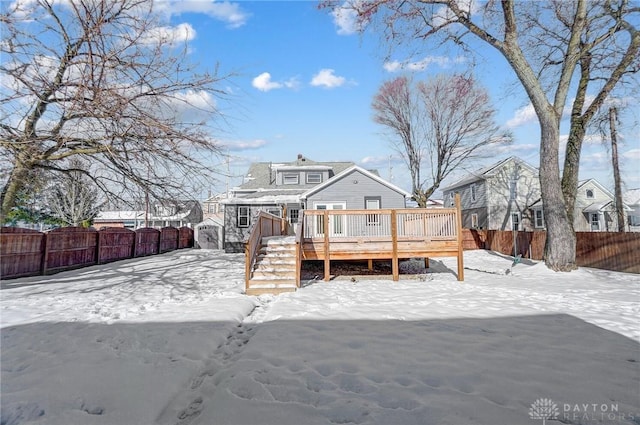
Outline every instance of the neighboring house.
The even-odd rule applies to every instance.
[[[461,195],[462,224],[463,228],[468,228],[502,230],[532,230],[535,226],[533,214],[529,207],[533,203],[540,198],[540,187],[537,169],[519,158],[511,157],[469,175],[442,189],[444,197],[445,207],[453,206],[456,192]]]
[[[629,190],[623,194],[623,200],[626,205],[630,208],[627,215],[629,230],[637,232],[640,231],[640,187],[635,189]]]
[[[203,222],[203,212],[199,201],[193,200],[185,200],[162,204],[158,204],[154,205],[149,215],[148,222],[148,227],[160,228],[170,226],[178,228],[181,227],[193,227],[197,224]]]
[[[97,230],[108,227],[116,227],[125,228],[133,230],[144,226],[145,218],[145,211],[131,210],[127,211],[100,211],[93,221],[93,227]]]
[[[615,209],[615,204],[614,195],[595,179],[589,179],[578,182],[574,215],[574,231],[579,232],[618,231],[617,219]],[[540,200],[530,206],[536,218],[536,229],[541,230],[545,228],[543,208],[542,201]],[[626,212],[631,211],[628,205],[623,204],[623,207]]]
[[[202,202],[203,216],[204,221],[208,218],[223,218],[224,214],[224,206],[223,201],[228,198],[228,194],[226,193],[216,195],[212,196],[210,195],[206,200]]]
[[[224,247],[226,252],[239,252],[244,250],[244,241],[257,214],[262,211],[286,218],[295,230],[297,226],[301,209],[360,209],[405,208],[409,193],[384,180],[375,172],[363,169],[351,162],[316,162],[299,155],[297,160],[289,163],[254,163],[250,167],[243,184],[232,190],[229,198],[223,201],[225,222]]]
[[[106,227],[120,227],[134,230],[138,228],[146,227],[159,228],[170,226],[177,227],[191,227],[203,221],[203,216],[202,209],[198,201],[180,201],[169,204],[162,205],[160,204],[152,206],[148,214],[143,210],[117,211],[103,211],[99,213],[93,221],[93,227],[99,230]]]
[[[578,232],[593,231],[618,231],[618,224],[615,206],[615,196],[595,179],[588,179],[579,182],[576,195],[576,199],[574,219],[574,230]],[[632,210],[628,206],[623,204],[623,208],[627,212]]]

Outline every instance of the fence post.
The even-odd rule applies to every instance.
[[[101,254],[100,256],[101,250],[101,243],[102,239],[100,231],[96,231],[96,264],[101,264]]]
[[[460,195],[458,192],[455,196],[456,214],[456,220],[458,249],[457,267],[458,271],[458,281],[464,281],[463,253],[462,238],[462,228],[461,205],[461,200]]]
[[[392,269],[393,281],[398,281],[399,279],[398,249],[397,233],[397,215],[395,209],[391,211],[391,221],[392,243]]]
[[[40,274],[43,275],[45,274],[46,268],[47,245],[47,233],[45,232],[40,232],[44,235],[43,236],[41,240],[41,246],[40,250],[42,255],[41,259],[40,270]]]

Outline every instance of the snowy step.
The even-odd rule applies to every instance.
[[[268,261],[264,262],[258,262],[254,265],[253,269],[254,273],[256,271],[270,272],[268,271],[284,271],[291,272],[296,270],[296,264],[294,260],[294,262],[280,263],[275,263]]]
[[[258,270],[254,271],[252,275],[251,280],[280,280],[284,279],[291,280],[295,283],[295,269],[291,270],[276,270],[273,269],[269,270]]]

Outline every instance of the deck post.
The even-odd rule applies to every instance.
[[[324,280],[329,282],[330,278],[330,255],[329,226],[329,211],[325,209],[323,213],[324,235]]]
[[[373,261],[372,259],[368,259],[368,269],[369,271],[373,270]]]
[[[456,192],[455,198],[456,214],[457,238],[458,250],[457,261],[458,281],[464,281],[463,253],[463,241],[462,228],[461,207],[461,203],[460,194]]]
[[[396,210],[391,210],[391,222],[392,244],[392,268],[393,280],[398,282],[399,278],[398,252],[397,233],[397,217]]]

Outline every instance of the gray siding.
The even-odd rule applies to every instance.
[[[394,208],[405,208],[406,206],[404,195],[373,179],[357,170],[353,171],[339,180],[319,191],[313,194],[307,198],[307,208],[314,209],[314,203],[321,202],[346,202],[346,209],[365,209],[365,197],[375,197],[377,196],[381,198],[381,208],[385,209]]]

